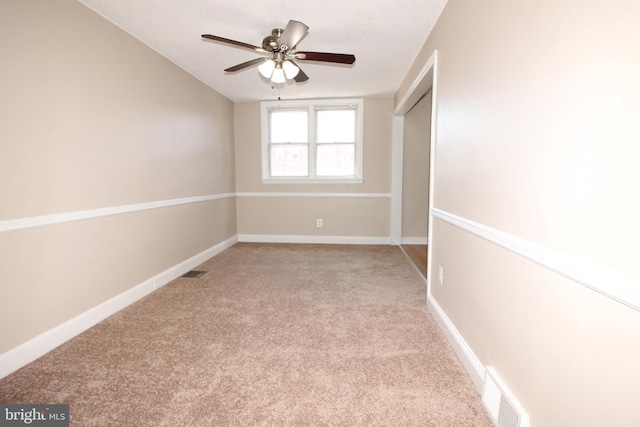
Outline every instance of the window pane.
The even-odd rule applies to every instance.
[[[325,144],[317,146],[317,176],[355,176],[355,164],[354,160],[355,148],[355,144]]]
[[[356,111],[352,109],[347,110],[318,110],[316,115],[317,119],[317,143],[348,142],[355,143],[356,117]]]
[[[307,111],[298,110],[292,111],[285,111],[272,111],[270,114],[270,143],[287,143],[291,142],[295,143],[308,142],[308,136]]]
[[[308,176],[307,145],[273,145],[270,150],[270,160],[271,176],[277,176],[281,177],[290,176]]]

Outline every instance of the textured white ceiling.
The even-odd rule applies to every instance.
[[[84,4],[175,63],[220,93],[234,101],[268,100],[277,98],[288,99],[375,96],[389,96],[394,94],[443,9],[447,0],[300,0],[296,1],[224,0],[79,0]],[[252,51],[201,39],[201,34],[211,34],[259,46],[273,28],[284,28],[290,19],[301,21],[310,27],[309,33],[297,46],[299,50],[355,54],[356,62],[349,66],[307,61],[297,61],[310,79],[303,83],[290,82],[275,88],[260,76],[256,66],[233,74],[225,73],[224,69],[260,56]]]

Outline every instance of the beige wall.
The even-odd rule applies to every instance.
[[[364,183],[357,184],[262,184],[261,178],[260,102],[236,103],[234,107],[236,154],[237,190],[240,194],[237,201],[238,213],[238,233],[242,236],[266,236],[279,235],[305,237],[310,235],[315,239],[334,236],[360,238],[389,238],[390,208],[391,129],[393,108],[393,98],[366,98],[364,105],[364,126],[363,165]],[[327,193],[357,194],[357,197],[323,197]],[[281,197],[280,193],[305,193],[298,197]],[[324,227],[319,229],[315,226],[318,218],[324,219]],[[245,195],[241,193],[262,193],[258,195]]]
[[[426,242],[428,234],[429,171],[429,151],[431,108],[432,97],[430,91],[404,116],[403,174],[402,203],[402,238],[420,238]]]
[[[235,192],[232,103],[87,8],[72,0],[31,0],[27,2],[3,2],[0,8],[0,94],[0,222],[53,214],[70,214],[80,211]],[[0,354],[123,292],[153,276],[237,234],[234,198],[221,199],[9,231],[0,235]]]
[[[434,50],[438,49],[435,181],[435,208],[542,247],[545,252],[574,256],[585,270],[596,266],[629,279],[630,290],[638,293],[640,269],[637,259],[637,243],[640,239],[640,205],[637,193],[640,171],[636,164],[640,154],[638,119],[640,115],[640,57],[638,53],[640,3],[635,1],[587,2],[544,0],[536,2],[449,0],[442,16],[396,96],[399,101]],[[483,365],[493,365],[531,415],[531,427],[574,426],[640,426],[640,410],[636,402],[640,392],[640,312],[471,233],[436,218],[434,225],[432,276],[438,278],[437,265],[444,267],[444,285],[432,284],[432,294]]]

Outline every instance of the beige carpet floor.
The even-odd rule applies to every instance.
[[[196,268],[208,272],[199,279],[179,278],[0,381],[0,403],[69,403],[72,426],[492,426],[475,387],[426,308],[426,286],[399,247],[383,246],[261,244],[239,243]]]

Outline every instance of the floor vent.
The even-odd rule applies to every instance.
[[[487,367],[486,372],[483,395],[482,399],[493,420],[495,425],[499,427],[529,427],[529,418],[527,413],[497,374],[495,370],[491,367]]]
[[[206,272],[207,271],[203,271],[194,270],[190,271],[181,276],[181,277],[186,278],[199,278],[203,276]]]

